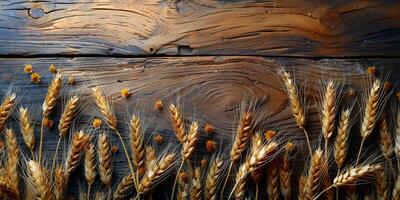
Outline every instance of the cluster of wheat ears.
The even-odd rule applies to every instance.
[[[81,167],[87,187],[79,193],[79,199],[151,199],[157,196],[153,192],[157,185],[167,179],[174,182],[163,188],[169,199],[259,199],[259,193],[267,194],[269,199],[336,199],[342,198],[357,199],[360,192],[359,184],[374,183],[374,196],[380,199],[400,199],[400,112],[392,115],[384,111],[393,91],[381,78],[370,77],[359,107],[360,112],[354,112],[354,100],[346,101],[342,96],[354,94],[342,93],[340,80],[328,80],[324,82],[319,103],[321,126],[321,139],[311,142],[307,132],[307,110],[292,74],[282,69],[278,73],[287,92],[293,119],[297,124],[299,135],[304,136],[309,159],[305,161],[303,166],[294,166],[294,159],[296,152],[301,150],[301,140],[286,138],[283,131],[265,130],[256,131],[255,111],[249,108],[240,113],[232,144],[229,145],[229,153],[220,153],[196,163],[192,160],[197,149],[202,125],[195,121],[187,123],[179,106],[170,104],[164,107],[163,102],[157,101],[155,107],[168,115],[177,140],[178,148],[170,144],[161,151],[146,143],[142,121],[138,115],[130,115],[128,132],[119,132],[117,124],[117,118],[111,103],[101,88],[91,88],[91,98],[109,131],[94,132],[86,129],[79,130],[71,127],[79,112],[79,108],[83,101],[81,95],[70,95],[64,107],[58,123],[59,138],[53,160],[43,158],[43,147],[44,133],[51,124],[55,107],[62,94],[61,89],[65,81],[61,74],[56,74],[49,86],[42,108],[40,133],[36,133],[35,123],[28,108],[16,106],[18,95],[12,92],[7,93],[0,106],[0,127],[6,148],[1,148],[0,185],[0,199],[62,199],[73,198],[67,193],[70,181],[79,178],[70,178],[77,168]],[[110,141],[111,134],[118,138],[126,159],[129,172],[117,182],[113,183],[113,158],[115,150]],[[378,134],[379,154],[368,158],[363,158],[364,143],[376,130]],[[350,134],[359,134],[362,139],[356,158],[348,158]],[[67,136],[71,138],[62,163],[56,163],[60,141]],[[13,130],[7,123],[12,115],[19,121],[19,132]],[[293,175],[293,168],[304,168],[304,172],[296,181]],[[91,189],[97,178],[102,186],[95,190]],[[129,134],[130,141],[124,140],[122,134]],[[266,183],[263,192],[258,188],[261,183]],[[208,124],[204,129],[211,132],[213,128]],[[366,193],[364,199],[371,198],[372,193]],[[353,129],[352,124],[359,124],[359,128]],[[121,95],[128,95],[126,90]],[[19,134],[23,143],[19,142]]]

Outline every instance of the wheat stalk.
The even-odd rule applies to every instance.
[[[277,200],[280,198],[279,191],[279,178],[278,165],[277,161],[271,161],[273,162],[269,163],[267,173],[267,192],[270,200]]]
[[[20,152],[17,139],[12,129],[6,129],[5,132],[5,136],[7,151],[7,160],[5,166],[5,175],[8,177],[10,186],[15,190],[19,197],[19,183],[20,179],[18,169],[18,164],[20,153]]]
[[[350,131],[350,119],[351,109],[345,109],[347,110],[342,110],[340,116],[338,128],[338,133],[336,137],[334,151],[334,159],[339,169],[342,168],[347,155],[348,144],[348,140]]]
[[[390,161],[394,151],[393,150],[392,141],[388,128],[388,124],[387,119],[385,114],[382,114],[379,124],[379,144],[382,152],[385,158]]]
[[[79,97],[77,96],[72,96],[68,101],[61,116],[58,128],[60,137],[64,137],[67,134],[68,130],[71,126],[71,124],[75,117],[78,107]]]
[[[48,176],[45,169],[37,162],[32,160],[27,161],[28,181],[31,190],[36,198],[36,199],[41,200],[51,200],[52,196],[51,191],[51,187],[50,183],[48,179]]]
[[[86,146],[88,143],[90,139],[89,135],[85,134],[83,131],[79,131],[74,134],[72,141],[70,145],[65,164],[65,171],[67,178],[71,174],[73,170],[75,170],[78,165],[80,159],[85,151]]]
[[[117,120],[113,111],[107,99],[104,94],[101,90],[100,88],[92,88],[92,96],[94,100],[95,103],[99,109],[104,118],[105,118],[108,125],[112,130],[116,130],[117,124]]]
[[[98,137],[98,151],[99,171],[100,178],[102,182],[102,183],[108,186],[111,186],[113,168],[112,161],[112,157],[111,146],[109,140],[109,139],[105,133],[100,133]]]
[[[85,152],[84,163],[84,172],[85,180],[87,181],[88,185],[92,185],[94,183],[96,176],[96,154],[94,145],[91,143],[89,143],[86,148]]]
[[[336,93],[335,89],[336,87],[334,82],[333,81],[329,81],[326,87],[323,100],[322,107],[321,124],[322,122],[322,131],[326,144],[329,139],[332,136],[335,122],[336,108]],[[325,152],[327,152],[327,149],[325,149]]]
[[[34,129],[32,125],[30,120],[30,116],[28,110],[25,108],[21,107],[19,110],[19,122],[20,128],[23,138],[23,140],[28,149],[32,152],[33,152],[35,145],[35,140]]]
[[[325,160],[324,162],[323,152],[321,149],[317,149],[314,153],[311,158],[310,165],[305,183],[304,189],[305,193],[305,199],[311,200],[315,197],[318,191],[318,189],[320,185],[319,183],[323,177],[323,172],[324,166]]]
[[[218,180],[220,177],[222,170],[223,162],[224,161],[219,158],[215,158],[212,162],[212,163],[207,174],[206,179],[204,194],[204,199],[207,200],[216,200],[217,198],[217,190]]]
[[[183,144],[181,156],[182,156],[183,160],[187,160],[192,154],[195,148],[197,142],[199,138],[199,135],[198,130],[199,126],[197,122],[195,121],[193,121],[189,129],[188,134],[184,143]]]
[[[378,199],[381,200],[389,200],[390,195],[389,194],[388,182],[387,178],[387,174],[385,170],[383,169],[377,171],[376,176],[375,183],[375,187]]]
[[[49,118],[53,111],[60,93],[62,85],[62,79],[60,75],[58,73],[54,78],[49,86],[48,91],[42,106],[43,116],[43,118]]]
[[[16,94],[14,93],[11,94],[6,96],[2,103],[0,105],[0,131],[2,131],[8,118],[10,117],[15,103],[16,98]]]
[[[186,135],[184,125],[183,118],[182,118],[180,110],[173,104],[170,104],[169,108],[171,119],[172,124],[174,132],[176,136],[176,137],[180,143],[184,143],[186,139]]]
[[[115,200],[119,200],[126,199],[126,198],[132,191],[133,186],[134,188],[134,180],[132,175],[131,174],[122,178],[120,182],[115,190],[113,194],[113,199]]]
[[[201,199],[202,195],[202,189],[201,174],[200,167],[196,167],[194,171],[194,173],[191,181],[192,185],[191,183],[190,199],[193,200],[197,200]]]
[[[145,164],[145,153],[144,138],[143,134],[141,130],[141,125],[140,120],[137,116],[133,115],[132,116],[130,122],[130,127],[131,143],[131,147],[133,154],[133,163],[137,170],[141,172],[144,172]]]
[[[287,142],[285,146],[285,150],[284,154],[281,158],[280,162],[279,175],[280,187],[281,193],[285,200],[286,199],[291,199],[292,193],[291,180],[293,179],[291,178],[292,172],[291,159],[291,155],[296,145],[292,142]]]
[[[371,165],[357,166],[349,168],[345,171],[337,175],[333,181],[333,186],[336,187],[342,186],[344,185],[356,183],[359,180],[375,172],[380,169],[381,169],[381,165],[377,164],[375,165]]]
[[[140,182],[138,189],[138,196],[141,194],[147,193],[153,188],[157,185],[157,183],[161,181],[173,167],[176,156],[173,152],[169,154],[164,156],[160,159],[158,163],[156,162],[152,162],[152,163],[148,168],[141,181]]]
[[[54,175],[54,195],[56,198],[57,199],[65,199],[65,193],[67,190],[68,182],[68,178],[66,175],[65,171],[62,166],[57,166],[59,167],[56,167]]]
[[[19,191],[14,189],[13,187],[10,183],[10,179],[9,181],[5,176],[0,176],[0,198],[3,199],[19,199]]]

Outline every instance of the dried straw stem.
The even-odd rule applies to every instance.
[[[219,158],[216,158],[212,163],[207,174],[205,186],[204,195],[204,199],[207,200],[216,200],[217,198],[217,190],[218,180],[220,177],[222,170],[223,162],[224,161]]]
[[[201,199],[202,195],[201,174],[200,167],[196,167],[194,171],[194,173],[191,182],[190,199],[193,200],[197,200]]]
[[[6,176],[9,180],[9,185],[15,190],[19,197],[19,183],[20,179],[18,169],[18,164],[20,153],[20,151],[18,145],[17,139],[12,129],[6,129],[5,132],[5,136],[7,151],[7,160],[5,164],[5,174]]]
[[[390,195],[389,194],[389,188],[388,183],[386,170],[382,169],[377,171],[376,176],[375,183],[375,187],[378,199],[381,200],[389,200]]]
[[[39,163],[32,160],[29,160],[27,164],[28,178],[28,182],[31,190],[36,198],[36,199],[41,200],[51,200],[52,196],[50,183],[48,179],[48,175],[46,171]]]
[[[381,169],[381,165],[377,164],[375,165],[371,165],[357,166],[349,168],[345,171],[336,176],[334,180],[333,181],[333,186],[336,187],[345,185],[349,184],[353,184],[355,183],[359,180],[371,174],[376,172],[377,170]]]
[[[350,130],[350,118],[351,110],[349,109],[345,109],[347,110],[342,110],[340,116],[338,128],[338,133],[335,140],[334,153],[334,159],[339,169],[342,168],[347,155],[348,147],[348,141]]]
[[[8,118],[10,117],[14,106],[15,105],[16,95],[17,94],[13,93],[11,94],[6,96],[2,103],[0,105],[0,131],[2,131]]]
[[[111,146],[109,140],[109,139],[105,133],[100,133],[98,137],[98,151],[99,171],[99,175],[101,180],[103,184],[110,187],[111,185],[113,168],[112,161],[112,155]]]
[[[324,163],[325,163],[323,155],[323,151],[321,149],[317,149],[312,156],[310,163],[310,165],[305,183],[304,189],[305,195],[305,199],[311,200],[312,199],[316,196],[320,185],[320,182],[323,177]]]
[[[269,163],[267,173],[267,187],[268,199],[273,200],[277,200],[280,198],[279,189],[279,181],[278,162],[276,161],[271,161],[273,162]]]
[[[61,116],[59,126],[58,125],[59,135],[60,137],[64,137],[67,133],[75,117],[78,107],[79,97],[77,96],[72,96],[68,101]]]
[[[19,124],[20,128],[23,138],[23,140],[28,149],[32,152],[32,156],[35,145],[35,140],[34,129],[31,122],[29,113],[27,109],[22,107],[19,110]]]
[[[106,97],[100,88],[92,88],[92,96],[94,100],[95,103],[99,109],[104,118],[105,118],[108,125],[112,130],[116,130],[117,124],[117,120],[115,115]]]
[[[138,197],[139,195],[147,193],[159,183],[167,174],[172,168],[174,166],[174,162],[176,158],[176,154],[172,153],[161,158],[158,163],[156,162],[152,162],[152,163],[148,168],[141,181],[140,182],[138,189]]]
[[[74,134],[73,139],[70,145],[65,164],[65,172],[67,177],[75,170],[78,165],[79,162],[85,151],[86,146],[88,143],[90,139],[89,135],[85,134],[84,133],[83,131],[79,131]]]
[[[126,176],[122,178],[122,179],[115,190],[113,194],[113,199],[115,200],[119,200],[126,199],[126,198],[132,191],[133,186],[134,188],[134,180],[132,175],[130,174]]]
[[[89,143],[85,151],[84,164],[84,172],[85,180],[87,181],[88,185],[92,185],[94,183],[96,176],[96,153],[94,145],[91,143]]]
[[[169,107],[171,119],[172,124],[174,132],[177,138],[180,143],[184,143],[186,138],[186,136],[183,119],[180,111],[174,104],[171,104]]]
[[[292,182],[291,174],[292,176],[292,164],[291,159],[292,153],[295,147],[294,143],[290,142],[287,142],[285,146],[285,151],[283,156],[281,157],[280,162],[279,174],[280,188],[281,193],[284,199],[287,199],[285,200],[291,199],[292,193],[291,180]]]
[[[145,167],[145,152],[144,139],[143,134],[141,130],[141,124],[140,120],[137,116],[133,115],[132,116],[130,122],[130,127],[131,143],[131,147],[133,154],[133,163],[137,170],[143,172]],[[143,170],[138,170],[141,169]]]

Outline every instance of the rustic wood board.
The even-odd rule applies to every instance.
[[[9,0],[0,2],[0,56],[64,55],[112,55],[116,56],[161,55],[252,55],[275,56],[340,57],[379,56],[384,57],[400,56],[400,3],[396,1],[323,1],[316,0],[238,1],[177,1],[173,0],[163,1],[100,0],[86,1],[81,0],[67,1],[54,0],[44,1]]]
[[[276,71],[284,66],[289,70],[296,72],[296,79],[300,85],[306,84],[309,91],[305,94],[310,101],[308,127],[314,145],[320,136],[319,122],[314,99],[318,97],[317,93],[321,78],[346,78],[346,84],[351,83],[358,92],[362,92],[366,66],[376,65],[380,76],[390,73],[389,79],[398,83],[400,75],[399,59],[291,59],[270,59],[262,57],[248,56],[204,56],[200,57],[163,57],[141,58],[112,58],[104,57],[88,58],[84,57],[76,58],[53,57],[49,58],[0,58],[0,87],[2,95],[11,88],[21,95],[20,104],[35,109],[36,113],[40,113],[41,105],[49,83],[53,75],[47,71],[50,64],[56,64],[62,67],[61,74],[67,76],[72,75],[76,77],[77,84],[73,86],[65,86],[64,94],[70,94],[74,90],[78,90],[85,94],[86,88],[94,86],[101,86],[112,100],[119,119],[119,127],[127,140],[126,129],[126,122],[128,113],[137,113],[148,123],[147,136],[152,144],[150,136],[156,132],[162,133],[167,142],[160,149],[170,144],[176,143],[167,117],[153,108],[154,102],[160,99],[167,103],[176,103],[184,108],[184,115],[187,123],[195,119],[203,126],[205,122],[209,122],[217,128],[215,137],[219,142],[220,149],[227,149],[234,130],[239,111],[239,106],[244,99],[261,99],[258,109],[262,112],[264,117],[268,116],[265,127],[279,130],[290,138],[298,140],[299,146],[304,148],[304,136],[296,127],[290,115],[287,102],[287,98]],[[53,128],[45,133],[45,155],[51,156],[58,138],[57,129]],[[115,156],[115,181],[128,171],[123,153],[119,150]],[[30,83],[29,75],[23,73],[23,64],[30,64],[34,65],[34,70],[42,74],[42,82],[38,85]],[[97,115],[93,106],[88,105],[77,123],[76,128],[90,124],[91,119]],[[297,158],[295,177],[303,171],[306,149],[300,149]],[[72,193],[77,193],[80,187],[86,187],[82,176],[72,182]],[[203,142],[210,137],[203,134],[199,147],[199,152],[194,159],[201,159],[206,153]],[[120,89],[127,87],[134,94],[127,100],[120,97]],[[66,99],[65,95],[59,103],[54,119],[56,128],[61,108]],[[358,147],[359,138],[356,133],[352,144]],[[112,143],[119,146],[119,141],[112,135]],[[76,172],[79,177],[82,172]],[[94,138],[97,132],[93,132]],[[11,122],[15,127],[16,123]]]

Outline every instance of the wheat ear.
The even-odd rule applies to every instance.
[[[359,160],[364,142],[367,137],[371,134],[377,119],[379,113],[378,112],[379,100],[380,95],[380,91],[382,84],[380,80],[376,79],[373,84],[369,91],[364,110],[364,113],[362,117],[360,132],[362,137],[362,140],[359,151],[356,161],[356,165],[358,165]]]
[[[36,199],[41,200],[51,200],[52,196],[50,183],[48,179],[48,175],[46,171],[39,163],[32,160],[29,160],[27,164],[28,178],[28,182],[31,190],[36,198]]]
[[[292,152],[294,151],[295,145],[293,142],[287,142],[285,146],[285,149],[284,154],[281,158],[280,162],[279,175],[280,187],[281,193],[284,199],[289,200],[287,199],[291,199],[292,193],[291,180],[292,182],[291,174],[292,176],[292,164],[291,160]]]
[[[18,169],[18,164],[20,155],[20,151],[18,145],[17,139],[12,129],[6,129],[5,131],[5,135],[7,151],[7,160],[5,166],[5,172],[10,181],[9,182],[10,186],[15,190],[19,197],[19,183],[20,179]]]
[[[253,181],[254,181],[256,189],[255,190],[255,199],[258,199],[259,191],[259,182],[261,181],[262,175],[262,168],[259,168],[252,172],[251,171],[251,176]],[[251,151],[256,151],[262,146],[263,142],[262,138],[260,133],[255,133],[252,137]]]
[[[185,160],[189,159],[193,152],[195,148],[197,142],[199,138],[199,134],[198,131],[199,126],[197,122],[195,121],[193,121],[189,129],[188,134],[184,143],[183,144],[181,156],[182,156],[183,160]]]
[[[57,166],[59,167],[56,167],[54,175],[54,195],[56,198],[57,199],[65,199],[65,194],[67,190],[68,182],[68,178],[66,175],[65,171],[62,166]]]
[[[172,153],[162,157],[159,161],[160,162],[152,162],[150,166],[148,166],[148,169],[140,182],[138,189],[138,195],[136,196],[147,193],[159,183],[166,176],[169,171],[173,168],[174,164],[173,164],[176,158],[176,154]]]
[[[102,92],[100,88],[92,88],[92,96],[94,100],[95,103],[99,109],[104,118],[105,118],[108,125],[112,130],[116,130],[117,124],[117,120],[113,111],[103,92]]]
[[[182,118],[180,110],[173,104],[170,104],[169,108],[171,119],[172,124],[174,132],[176,136],[176,137],[180,143],[184,143],[185,141],[186,135],[185,131],[183,118]]]
[[[139,172],[144,172],[145,164],[145,153],[144,138],[143,134],[141,130],[141,124],[140,120],[137,116],[133,115],[132,116],[130,122],[130,127],[131,143],[131,147],[133,154],[133,163],[136,168]]]
[[[381,150],[385,158],[390,161],[394,151],[393,150],[392,141],[388,128],[388,124],[387,119],[385,114],[382,114],[379,124],[379,144],[381,148]]]
[[[342,110],[340,116],[338,128],[338,132],[335,140],[334,153],[334,159],[337,165],[339,170],[342,168],[347,155],[348,144],[348,140],[350,131],[350,118],[351,110],[349,109],[345,109],[347,110]]]
[[[23,138],[23,140],[28,149],[32,152],[32,156],[35,145],[35,140],[34,129],[30,120],[30,116],[28,110],[25,108],[21,107],[19,110],[19,124],[20,128]]]
[[[271,161],[273,162],[269,163],[267,173],[267,192],[270,200],[277,200],[280,198],[279,189],[279,178],[278,165],[277,161]]]
[[[16,95],[17,94],[13,93],[11,94],[6,96],[2,103],[0,105],[0,131],[2,131],[8,118],[10,117],[14,106],[15,105]]]
[[[186,171],[182,171],[179,173],[178,182],[178,192],[176,198],[178,200],[187,200],[189,196],[189,192],[188,175]]]
[[[152,146],[148,145],[145,150],[146,152],[145,156],[146,162],[145,160],[146,164],[145,165],[147,171],[149,168],[149,166],[151,166],[153,162],[156,162],[156,154],[154,148]]]
[[[9,181],[5,176],[0,176],[0,198],[3,199],[19,199],[19,191],[14,189],[13,187],[10,183],[10,179]]]
[[[397,111],[396,122],[395,139],[395,150],[394,150],[396,155],[398,158],[399,160],[400,158],[400,111]],[[400,168],[400,163],[398,167]]]
[[[349,184],[353,184],[357,182],[359,180],[371,174],[371,173],[375,173],[377,170],[381,169],[381,165],[377,164],[375,165],[371,165],[357,166],[349,168],[345,171],[337,175],[333,181],[333,186],[336,187],[345,185]]]
[[[333,189],[332,191],[332,181],[330,175],[329,177],[329,173],[326,173],[323,178],[322,183],[322,189],[324,192],[324,196],[326,200],[334,200],[335,198],[335,193]],[[325,166],[326,172],[328,169],[328,165],[326,162]]]
[[[115,190],[113,194],[113,199],[115,200],[119,200],[126,199],[126,198],[132,191],[133,186],[134,188],[134,180],[132,175],[131,174],[122,178],[120,182]]]
[[[194,173],[191,182],[190,199],[195,200],[197,200],[201,199],[202,195],[202,187],[201,176],[201,172],[200,167],[196,167],[194,171]]]
[[[71,126],[71,124],[74,119],[78,108],[79,98],[78,96],[72,96],[68,101],[61,116],[60,121],[58,128],[60,137],[64,137],[67,133],[69,129]]]
[[[246,160],[239,168],[239,170],[236,175],[235,181],[235,185],[228,199],[230,199],[231,196],[234,192],[236,200],[237,199],[243,199],[245,194],[246,179],[248,175],[259,167],[266,163],[272,154],[277,151],[278,146],[276,142],[271,142],[268,144],[266,144],[256,151],[252,151],[249,156]]]
[[[320,185],[320,182],[323,177],[324,162],[323,152],[321,149],[317,149],[314,153],[311,158],[310,165],[305,183],[304,189],[305,193],[305,199],[311,200],[312,199],[317,195],[318,189]]]
[[[378,170],[376,174],[375,185],[376,192],[379,200],[389,200],[390,194],[389,196],[389,192],[388,183],[386,170],[382,169],[380,170]]]
[[[90,189],[95,180],[96,176],[96,153],[94,145],[91,143],[89,143],[86,148],[85,152],[84,163],[84,173],[85,179],[88,184],[88,187],[87,196],[90,197]]]
[[[326,87],[323,99],[322,108],[321,119],[322,127],[322,131],[326,144],[329,139],[332,136],[335,122],[336,108],[336,92],[335,88],[336,88],[335,84],[333,81],[329,81]],[[325,152],[327,152],[327,149],[325,149]]]
[[[396,182],[394,184],[392,194],[393,200],[400,200],[400,175],[397,175]]]
[[[220,177],[222,170],[223,162],[224,161],[219,158],[215,158],[217,159],[214,159],[211,165],[207,174],[205,186],[204,195],[204,199],[207,200],[216,200],[217,198],[217,190],[218,180]]]
[[[99,175],[101,180],[104,185],[111,186],[112,176],[113,170],[112,159],[112,155],[111,146],[109,140],[109,139],[105,133],[100,133],[98,137],[98,151],[99,171]]]
[[[307,176],[303,175],[301,175],[299,179],[299,186],[298,191],[299,189],[298,199],[300,200],[304,200],[306,199],[305,188]]]
[[[88,143],[90,139],[89,135],[85,134],[83,131],[79,131],[74,134],[72,141],[70,145],[65,164],[65,172],[67,176],[68,177],[76,168],[77,167],[81,157],[82,157],[85,151],[86,146]]]

